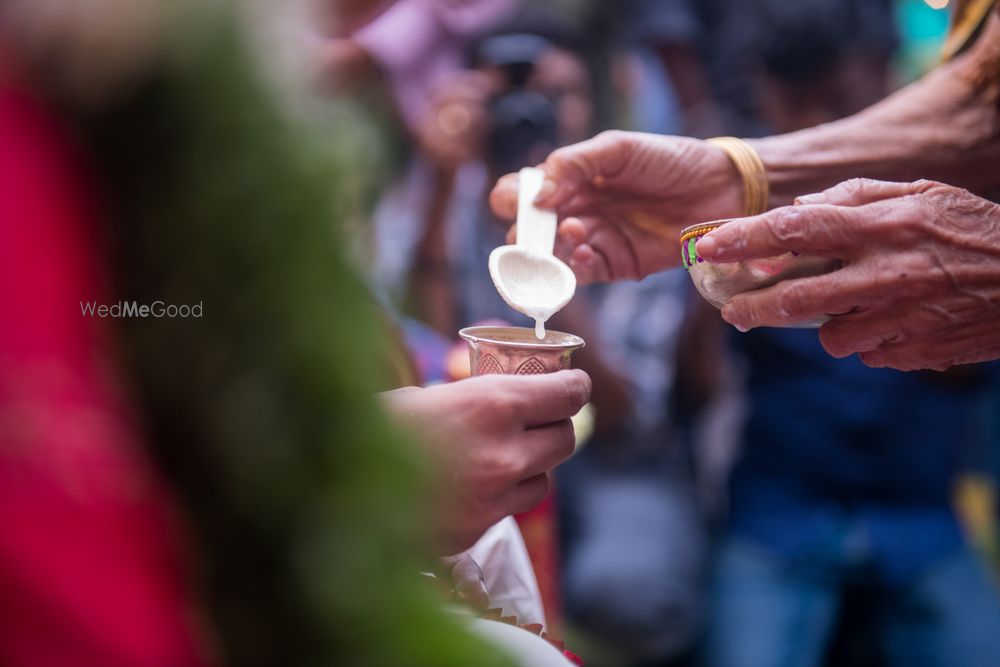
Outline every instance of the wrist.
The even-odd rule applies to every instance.
[[[715,149],[724,156],[730,167],[725,172],[728,176],[728,186],[723,190],[726,194],[724,198],[726,208],[736,214],[722,217],[738,217],[759,215],[769,209],[769,183],[765,166],[755,148],[746,141],[732,137],[717,137],[706,140],[707,144]]]
[[[685,159],[692,160],[696,166],[684,176],[693,186],[682,199],[683,213],[678,221],[682,226],[710,221],[742,217],[744,208],[744,194],[741,176],[732,161],[723,150],[703,140],[691,139],[692,144]]]
[[[824,146],[817,144],[808,146],[796,145],[796,135],[780,135],[772,137],[747,141],[760,158],[767,176],[769,194],[768,209],[792,204],[798,196],[822,191],[850,177],[850,170],[839,168],[838,156]],[[815,163],[809,163],[797,156],[812,155]]]

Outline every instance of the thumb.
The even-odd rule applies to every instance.
[[[581,370],[567,370],[545,375],[531,376],[521,376],[521,401],[519,413],[525,426],[534,427],[555,423],[572,417],[590,400],[592,385],[589,376]]]

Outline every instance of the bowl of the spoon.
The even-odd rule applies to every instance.
[[[561,309],[572,299],[576,288],[576,278],[569,266],[551,254],[537,253],[520,246],[502,246],[493,250],[489,259],[490,274],[502,298],[513,308],[538,319],[545,319]]]

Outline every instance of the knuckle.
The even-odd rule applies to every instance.
[[[796,282],[791,282],[784,287],[779,294],[778,299],[779,316],[794,318],[800,316],[806,308],[810,300],[810,295],[808,290],[802,285]]]
[[[951,277],[947,270],[930,256],[924,253],[913,252],[907,254],[891,265],[894,275],[895,286],[899,291],[899,296],[910,297],[915,297],[946,285],[951,285]]]
[[[913,266],[900,262],[885,261],[881,263],[875,270],[872,276],[871,286],[874,292],[889,295],[894,302],[903,299],[911,299],[923,291],[925,272]]]
[[[507,391],[502,395],[497,416],[504,425],[511,425],[519,420],[523,411],[525,403],[525,399],[524,395],[513,391]]]
[[[571,407],[577,409],[582,408],[590,399],[592,388],[590,377],[581,371],[572,371],[563,379],[564,389]]]
[[[886,366],[886,354],[880,350],[874,350],[870,351],[858,353],[860,360],[867,366],[873,368],[882,368]]]
[[[954,211],[962,208],[964,202],[968,202],[973,196],[966,190],[953,186],[932,181],[918,181],[914,186],[914,191],[906,199],[908,203],[906,214],[915,229],[925,232],[931,232],[939,226],[938,219],[947,216]]]
[[[884,300],[898,300],[901,298],[908,298],[912,300],[918,297],[949,291],[954,285],[954,276],[936,253],[920,249],[915,249],[907,252],[896,253],[885,258],[878,266],[880,284],[896,290]]]
[[[505,482],[513,482],[520,479],[525,469],[525,463],[513,447],[495,447],[482,456],[482,464],[485,470],[491,471],[496,478]]]
[[[574,428],[571,420],[567,419],[556,426],[554,430],[554,451],[561,456],[564,460],[574,453],[576,441]]]
[[[925,179],[913,183],[912,196],[926,206],[930,206],[943,210],[958,202],[966,199],[972,195],[968,190],[949,184]]]
[[[995,204],[964,189],[948,185],[940,185],[937,189],[928,192],[924,197],[927,209],[926,216],[927,230],[940,240],[948,241],[947,229],[964,233],[975,232],[982,229],[982,220],[991,216],[997,208]]]
[[[491,399],[477,402],[481,417],[486,415],[500,425],[508,425],[516,419],[520,411],[522,396],[516,391],[509,387],[505,377],[496,377],[497,382],[491,392],[484,393]]]
[[[860,197],[864,195],[871,189],[876,186],[877,182],[870,179],[862,178],[852,178],[832,188],[833,191],[847,199],[851,199]]]
[[[849,339],[845,336],[841,328],[836,325],[836,319],[820,328],[819,335],[820,341],[825,350],[832,356],[836,358],[844,358],[852,354],[854,350],[850,343]]]
[[[882,213],[877,220],[878,225],[872,225],[870,229],[871,234],[894,245],[909,245],[927,233],[931,222],[934,216],[927,211],[927,203],[922,195],[909,195],[900,202],[893,202],[888,210]]]
[[[803,237],[806,223],[806,221],[800,209],[796,207],[786,207],[775,212],[771,220],[770,230],[775,239],[781,242],[788,242],[798,240]]]
[[[920,179],[912,183],[912,187],[915,192],[921,193],[940,188],[948,188],[951,187],[939,182],[927,179]]]
[[[726,321],[737,326],[748,326],[754,323],[750,321],[753,308],[747,303],[750,297],[743,295],[737,295],[727,303],[723,310],[723,316]]]
[[[871,280],[873,287],[880,291],[892,289],[899,280],[907,275],[896,262],[888,259],[884,259],[876,264],[871,275]]]
[[[931,226],[935,224],[935,219],[954,204],[957,192],[955,187],[956,192],[932,191],[910,195],[908,198],[907,217],[922,228]],[[950,188],[952,186],[944,186]]]
[[[898,351],[883,349],[877,349],[858,354],[864,365],[874,368],[890,368],[906,372],[930,369],[935,370],[940,370],[947,367],[936,361],[931,360],[924,354],[904,354]]]

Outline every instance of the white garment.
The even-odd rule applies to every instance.
[[[535,623],[545,625],[544,608],[536,577],[520,530],[513,517],[507,517],[490,528],[465,554],[472,558],[481,568],[489,595],[491,608],[500,607],[504,616],[515,615],[519,625]]]
[[[477,619],[472,619],[469,625],[470,631],[497,646],[499,650],[511,657],[519,667],[572,667],[572,663],[557,649],[547,641],[525,630],[500,622]]]

